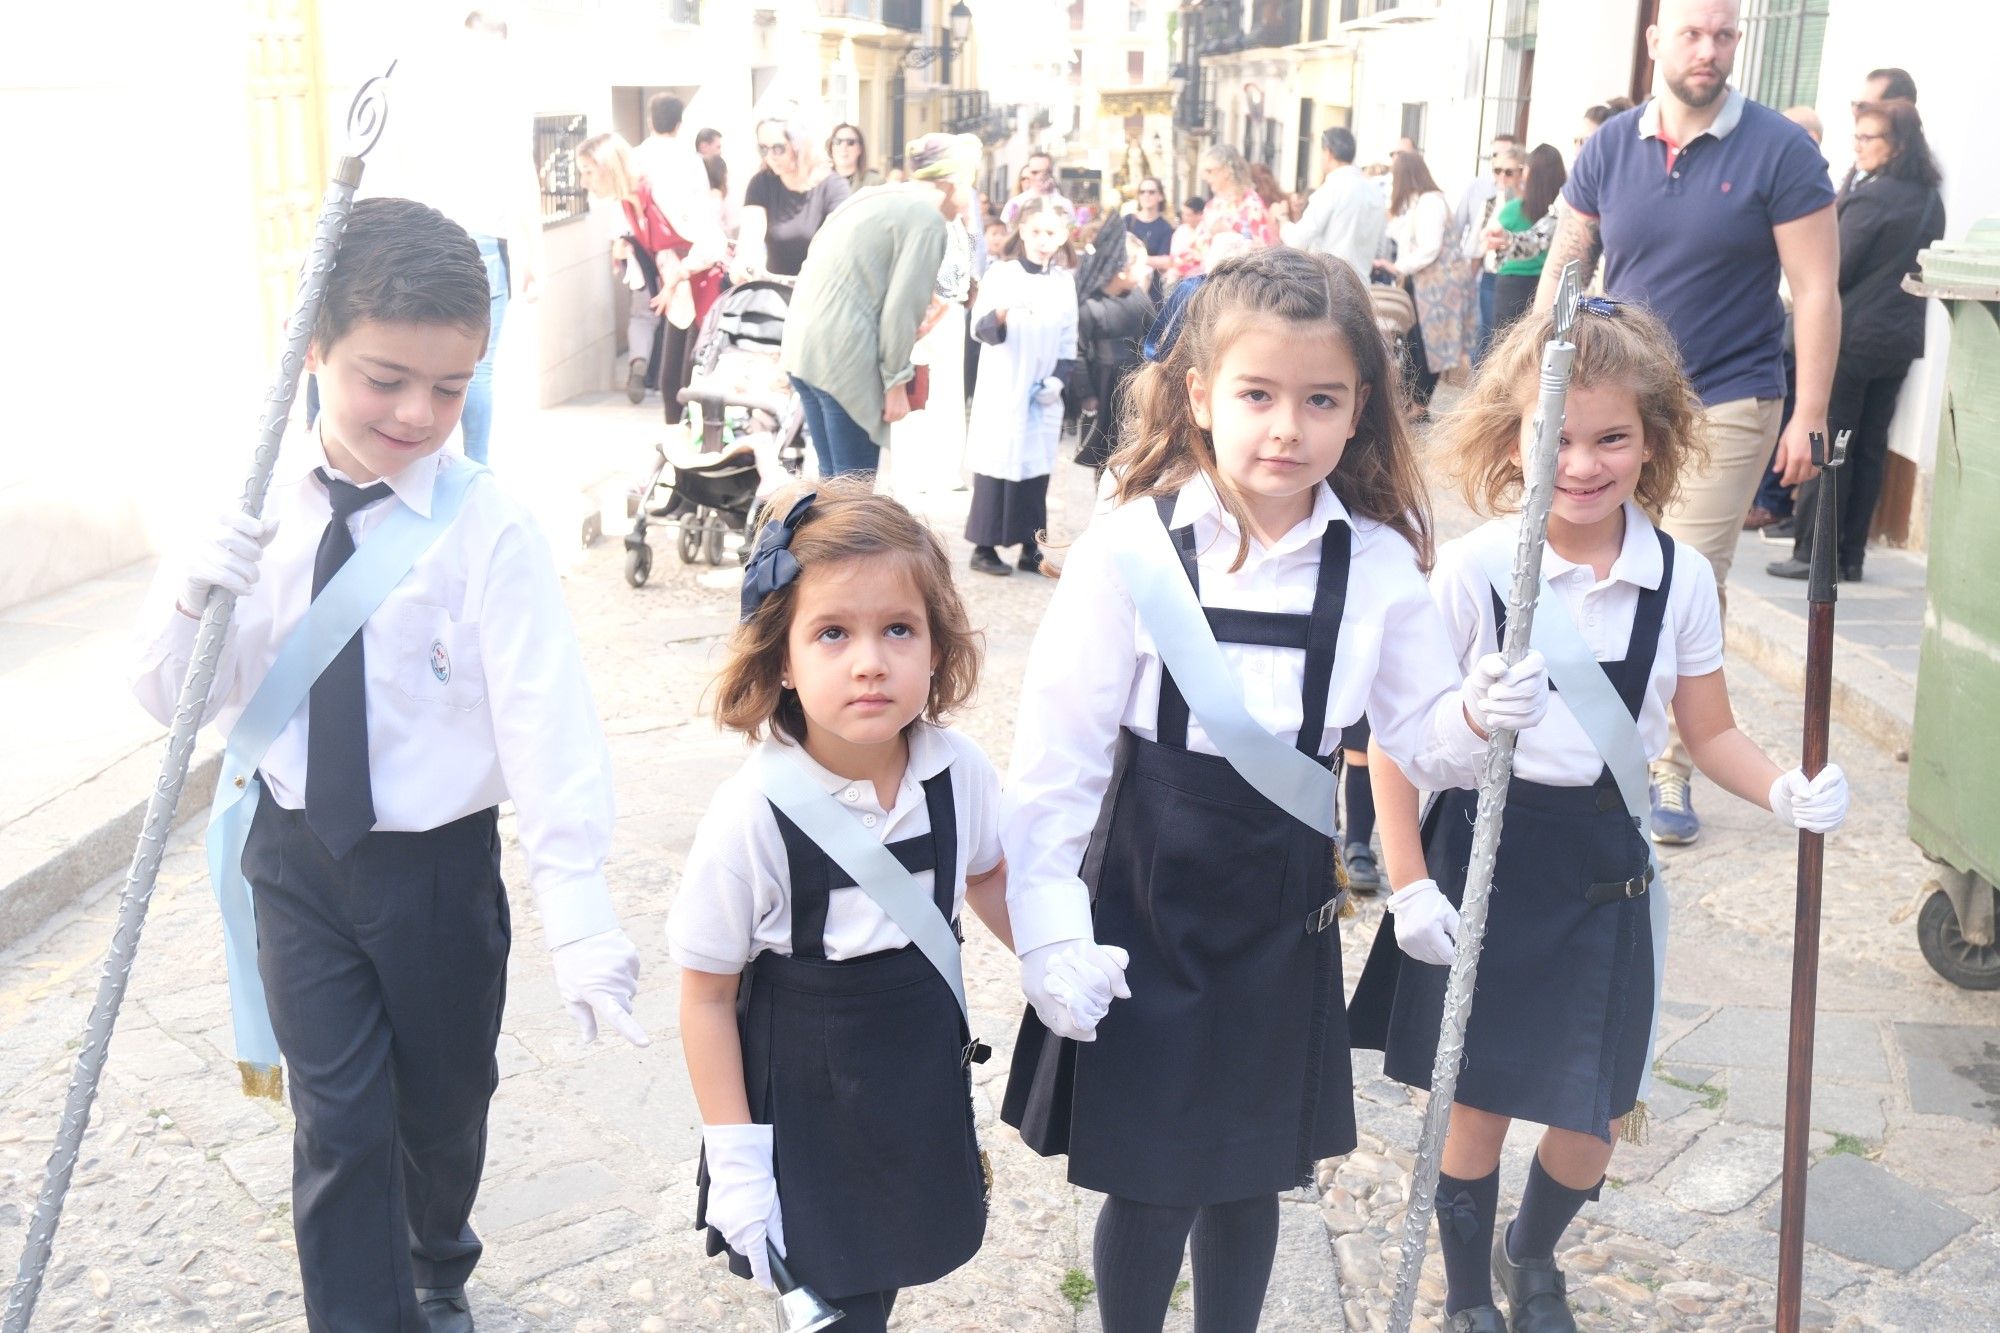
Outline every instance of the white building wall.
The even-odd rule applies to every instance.
[[[1582,131],[1582,111],[1628,91],[1633,63],[1641,0],[1540,0],[1534,75],[1526,146],[1547,142],[1563,153],[1566,162],[1573,159],[1575,137]]]
[[[1440,0],[1428,19],[1377,28],[1348,29],[1356,33],[1353,126],[1362,164],[1387,161],[1402,133],[1402,108],[1405,103],[1427,104],[1424,159],[1448,197],[1455,198],[1480,167],[1481,136],[1480,70],[1484,60],[1488,13],[1487,0]]]

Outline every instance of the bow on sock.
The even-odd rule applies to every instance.
[[[798,526],[816,499],[816,493],[810,493],[798,499],[782,520],[767,522],[760,531],[754,552],[745,567],[741,596],[740,623],[750,621],[765,598],[787,586],[797,579],[801,571],[799,563],[788,549]]]
[[[1448,1225],[1459,1240],[1468,1242],[1475,1239],[1481,1228],[1481,1219],[1476,1202],[1469,1191],[1461,1189],[1448,1198],[1441,1190],[1435,1198],[1435,1212],[1441,1230]]]

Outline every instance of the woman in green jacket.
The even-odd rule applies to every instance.
[[[1521,191],[1502,205],[1487,233],[1488,248],[1498,260],[1494,299],[1493,332],[1495,337],[1532,303],[1558,220],[1555,206],[1567,177],[1560,151],[1546,143],[1537,146],[1528,156]]]
[[[910,144],[908,154],[914,179],[910,184],[878,187],[853,196],[830,215],[814,239],[788,311],[781,362],[801,400],[822,475],[875,470],[893,424],[911,411],[906,391],[914,373],[911,348],[944,307],[934,298],[947,248],[948,225],[970,203],[983,149],[975,136],[932,134]]]

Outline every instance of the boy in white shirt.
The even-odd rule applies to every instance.
[[[307,355],[324,404],[315,429],[280,456],[261,518],[228,512],[213,535],[163,573],[134,692],[155,718],[170,719],[212,587],[238,596],[204,714],[232,738],[230,759],[257,774],[247,785],[254,812],[241,852],[211,850],[229,940],[239,1059],[247,1075],[275,1095],[278,1053],[291,1067],[295,1124],[293,1213],[309,1329],[470,1333],[464,1285],[482,1250],[467,1222],[482,1170],[511,935],[495,807],[510,797],[561,994],[588,1040],[602,1021],[639,1046],[648,1039],[631,1016],[639,960],[610,902],[602,871],[614,822],[610,762],[553,565],[530,521],[475,464],[440,450],[457,424],[488,334],[488,282],[477,244],[442,213],[405,199],[369,199],[354,206]],[[419,523],[437,531],[258,753],[245,714],[316,597],[375,536],[393,543]],[[255,922],[230,909],[238,856]]]

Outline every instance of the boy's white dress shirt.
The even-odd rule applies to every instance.
[[[530,517],[489,480],[473,485],[454,524],[420,558],[363,627],[371,787],[378,831],[424,831],[513,798],[520,840],[550,949],[618,927],[603,874],[615,817],[609,756],[551,556]],[[262,513],[278,522],[251,595],[238,600],[204,718],[229,733],[311,601],[313,562],[332,509],[314,468],[349,481],[329,465],[317,432],[308,432],[282,451]],[[160,626],[138,662],[133,691],[150,714],[171,721],[199,624],[173,607],[180,580],[169,565],[155,582],[147,622]],[[358,549],[400,503],[426,516],[441,469],[466,465],[461,455],[441,450],[386,479],[395,494],[349,518]],[[309,711],[303,704],[270,747],[261,766],[268,798],[289,809],[303,809]]]

